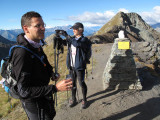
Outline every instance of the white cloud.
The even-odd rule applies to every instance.
[[[160,14],[160,6],[155,6],[153,9],[156,14]]]
[[[69,16],[68,19],[72,21],[77,22],[77,21],[85,23],[89,25],[90,26],[104,25],[106,23],[119,12],[129,13],[129,10],[128,10],[124,8],[120,8],[118,11],[108,10],[110,11],[100,12],[84,12],[83,14],[75,16]],[[149,24],[151,24],[160,23],[160,6],[155,6],[152,11],[146,12],[148,11],[145,11],[137,14],[141,15],[141,16],[145,21],[146,22]],[[133,10],[132,12],[134,12]]]
[[[156,6],[152,9],[154,10],[150,12],[143,12],[139,13],[144,20],[149,24],[153,24],[160,23],[160,6]]]
[[[124,8],[120,8],[119,11],[120,13],[120,11],[125,13],[129,13],[129,11],[128,10]]]
[[[97,13],[89,12],[85,12],[81,15],[75,16],[70,16],[69,18],[70,20],[84,22],[92,24],[97,24],[101,25],[104,24],[110,20],[115,14],[113,11],[105,11],[104,13],[96,12]]]
[[[88,23],[84,23],[84,26],[91,27],[101,26],[98,24],[94,24]]]

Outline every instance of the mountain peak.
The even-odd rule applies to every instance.
[[[142,17],[136,13],[130,13],[118,12],[112,19],[103,26],[102,27],[99,31],[97,31],[95,35],[109,36],[113,43],[114,37],[117,37],[118,32],[123,29],[127,34],[127,37],[131,39],[131,41],[152,41],[156,40],[160,41],[160,36],[158,32],[156,31],[142,19]]]

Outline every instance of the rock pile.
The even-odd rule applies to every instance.
[[[154,64],[159,58],[160,60],[160,49],[159,45],[157,41],[153,41],[155,42],[132,42],[131,47],[134,54],[134,56],[138,57],[142,63],[143,62],[149,64]]]
[[[142,89],[142,87],[140,83],[140,81],[137,74],[135,62],[132,54],[132,50],[130,49],[118,49],[118,42],[130,42],[130,40],[126,38],[120,39],[121,38],[116,38],[114,44],[113,44],[110,57],[107,63],[104,71],[102,80],[103,80],[104,89]]]

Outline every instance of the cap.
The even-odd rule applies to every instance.
[[[70,29],[73,29],[84,28],[83,24],[79,22],[75,23]]]

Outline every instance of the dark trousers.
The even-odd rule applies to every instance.
[[[76,70],[72,69],[71,71],[70,69],[70,73],[72,78],[73,83],[72,94],[72,100],[76,100],[76,96],[77,86],[77,78],[79,83],[79,84],[82,90],[83,100],[86,101],[87,99],[86,100],[87,92],[87,88],[86,84],[84,80],[85,76],[85,70]]]
[[[24,109],[26,113],[29,120],[53,120],[54,116],[55,118],[56,113],[54,108],[54,104],[53,100],[49,100],[41,99],[43,100],[33,101],[20,101],[22,102],[22,106]]]

